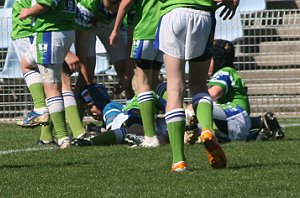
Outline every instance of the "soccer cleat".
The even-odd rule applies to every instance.
[[[44,146],[57,146],[57,144],[54,140],[50,141],[48,141],[38,140],[37,143],[37,145]]]
[[[76,138],[74,139],[82,139],[89,140],[96,135],[93,135],[87,132],[84,132],[81,134]]]
[[[132,145],[138,146],[142,144],[144,137],[142,136],[138,136],[134,134],[126,134],[125,139],[124,137],[124,142],[125,142]]]
[[[271,112],[266,112],[261,115],[261,118],[265,127],[270,131],[270,135],[268,135],[274,139],[280,139],[284,138],[284,132],[282,128],[279,124],[277,119],[273,113]]]
[[[48,124],[50,116],[48,112],[37,112],[33,111],[29,113],[28,113],[26,118],[21,121],[17,122],[18,127],[19,126],[26,127],[32,127],[42,125]]]
[[[172,164],[171,171],[174,172],[180,172],[187,171],[188,169],[188,164],[186,162],[182,161],[175,163]]]
[[[201,141],[204,145],[206,149],[208,160],[211,166],[216,169],[221,169],[226,167],[227,161],[226,157],[222,149],[214,135],[210,130],[206,129],[207,130],[203,130],[200,137],[201,139]]]
[[[74,138],[73,139],[71,142],[71,145],[76,146],[91,146],[92,144],[93,143],[89,140],[95,136],[96,135],[93,135],[87,132],[84,133],[79,136],[80,137]]]
[[[93,123],[89,123],[91,124],[87,124],[85,127],[86,132],[92,135],[95,135],[99,133],[105,132],[108,130],[104,129],[106,128],[102,126],[98,126]]]
[[[258,132],[256,138],[257,141],[264,141],[268,139],[271,135],[270,135],[271,133],[269,129],[265,128],[264,128],[259,131]]]
[[[86,139],[73,139],[71,143],[72,146],[92,146],[92,142],[90,140]]]
[[[71,140],[67,137],[65,138],[63,138],[58,141],[58,146],[59,144],[60,149],[65,149],[70,147],[71,146],[70,141]]]
[[[150,148],[154,148],[159,146],[160,145],[159,142],[159,138],[158,140],[157,136],[151,137],[145,136],[144,140],[143,141],[140,145],[141,147]]]

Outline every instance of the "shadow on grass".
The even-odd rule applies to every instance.
[[[14,164],[8,164],[0,165],[0,170],[5,169],[11,169],[28,168],[45,168],[64,167],[72,166],[85,165],[90,164],[90,162],[86,161],[82,162],[82,161],[78,162],[72,162],[54,163],[44,163],[26,164],[18,164],[12,165]]]
[[[254,168],[267,167],[271,167],[288,166],[299,166],[300,164],[300,163],[294,162],[283,162],[285,163],[279,162],[274,162],[276,163],[265,164],[267,163],[262,163],[250,164],[233,166],[226,168],[232,170],[237,170],[247,168]]]

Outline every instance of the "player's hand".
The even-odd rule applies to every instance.
[[[118,31],[114,31],[114,29],[111,33],[111,34],[109,38],[109,43],[112,47],[116,47],[117,40],[118,38]]]
[[[220,17],[224,19],[222,20],[226,20],[228,17],[228,19],[232,19],[236,12],[236,10],[239,4],[239,0],[223,0],[218,4],[218,8],[219,8],[223,6],[224,6],[224,7],[220,14]]]
[[[74,73],[75,72],[76,72],[80,71],[82,64],[77,56],[71,52],[69,52],[65,58],[65,61],[69,67],[69,70]]]
[[[19,19],[22,20],[26,19],[29,15],[28,16],[28,12],[29,8],[22,8],[20,12]]]

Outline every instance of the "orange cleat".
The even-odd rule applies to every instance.
[[[171,171],[174,172],[180,172],[187,171],[188,169],[188,164],[186,162],[182,161],[175,163],[172,164]]]
[[[206,129],[202,131],[201,136],[201,141],[204,145],[206,149],[208,160],[211,166],[215,169],[222,169],[226,167],[227,161],[225,154],[222,149],[214,135],[209,129]]]

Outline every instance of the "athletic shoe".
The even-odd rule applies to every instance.
[[[71,143],[72,146],[92,146],[92,142],[90,140],[86,139],[73,139]]]
[[[73,139],[82,139],[89,140],[95,136],[96,135],[93,135],[87,132],[84,132],[76,138]]]
[[[264,141],[268,139],[271,135],[271,133],[269,129],[265,128],[264,128],[260,130],[257,135],[256,138],[257,141]]]
[[[85,126],[86,133],[87,131],[90,135],[91,134],[95,135],[99,133],[106,132],[107,130],[102,126],[97,126],[96,124],[92,123],[88,124]]]
[[[138,135],[128,133],[128,135],[127,133],[124,139],[124,143],[125,142],[132,145],[138,146],[142,144],[144,137],[142,136],[136,136]]]
[[[261,118],[265,126],[270,132],[270,137],[272,137],[274,139],[280,139],[284,138],[284,132],[282,128],[279,124],[277,119],[273,113],[271,112],[266,112],[261,115]]]
[[[152,148],[158,147],[160,145],[159,142],[159,138],[158,140],[157,136],[151,137],[145,136],[143,141],[140,145],[141,147]]]
[[[29,113],[28,113],[26,118],[21,121],[17,122],[18,127],[19,126],[26,127],[32,127],[42,125],[48,124],[50,116],[48,112],[37,112],[33,111]]]
[[[187,171],[188,169],[188,164],[186,162],[182,161],[175,163],[172,164],[171,171],[174,172],[180,172]]]
[[[58,146],[59,144],[60,149],[64,149],[69,148],[71,144],[70,145],[70,140],[67,136],[66,138],[63,138],[58,141]]]
[[[207,130],[203,130],[201,134],[201,141],[204,145],[206,149],[208,160],[211,166],[216,169],[221,169],[226,167],[227,160],[225,155],[222,149],[214,135],[210,130],[206,129]]]
[[[71,142],[71,145],[74,146],[91,146],[92,144],[93,143],[89,140],[94,137],[96,136],[87,132],[85,132],[83,133],[79,136],[77,138],[73,138]]]
[[[57,146],[57,144],[54,140],[50,141],[48,141],[38,140],[37,143],[37,145],[44,146]]]

